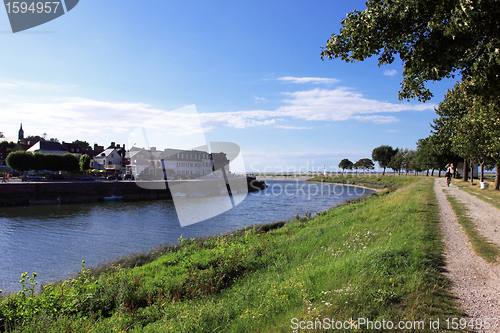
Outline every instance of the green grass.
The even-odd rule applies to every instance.
[[[366,187],[374,189],[388,189],[392,190],[405,184],[413,181],[416,176],[398,175],[387,174],[383,176],[380,174],[364,174],[366,175],[361,174],[353,175],[349,174],[333,176],[319,176],[309,179],[309,181],[314,182],[336,183],[337,184],[353,185]]]
[[[447,194],[446,196],[457,218],[457,220],[463,228],[473,248],[474,252],[488,262],[495,263],[500,259],[500,250],[498,246],[491,242],[481,235],[479,233],[476,226],[469,216],[466,208],[463,203],[458,202],[456,198],[448,194],[446,190],[443,191]]]
[[[112,267],[93,274],[86,269],[76,278],[58,285],[46,285],[38,296],[32,293],[29,279],[23,292],[0,298],[0,330],[34,332],[270,332],[291,332],[291,318],[303,321],[330,318],[344,321],[364,317],[374,320],[422,320],[427,324],[429,319],[459,317],[461,314],[448,290],[448,282],[441,272],[444,265],[437,203],[431,178],[407,177],[405,185],[392,192],[384,191],[367,196],[362,202],[346,204],[319,214],[312,218],[304,218],[261,229],[242,230],[221,236],[200,240],[183,240],[174,248],[165,248],[162,255],[144,265],[132,268]]]

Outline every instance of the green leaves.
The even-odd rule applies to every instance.
[[[352,169],[354,164],[348,159],[342,159],[338,166],[343,170],[350,170]]]
[[[362,61],[374,55],[378,56],[379,66],[392,63],[398,54],[404,65],[403,79],[399,95],[400,99],[416,98],[421,101],[429,100],[432,96],[430,90],[425,87],[425,82],[451,77],[458,71],[463,77],[474,79],[480,94],[486,97],[493,96],[500,86],[500,63],[497,51],[500,44],[500,27],[496,22],[500,9],[496,0],[469,1],[464,0],[440,1],[436,0],[373,0],[366,3],[367,8],[363,11],[352,11],[343,21],[339,35],[333,34],[321,53],[321,58],[335,59],[339,58],[347,62]]]
[[[390,162],[393,157],[398,151],[398,149],[394,150],[391,146],[383,145],[376,148],[372,150],[372,156],[373,160],[378,162],[380,166],[384,169],[383,174],[385,174],[385,170],[387,166],[388,167]]]

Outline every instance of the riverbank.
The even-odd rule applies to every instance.
[[[355,175],[349,174],[344,175],[326,176],[317,176],[309,179],[308,181],[311,182],[333,184],[349,185],[379,191],[386,189],[390,191],[402,186],[410,180],[407,179],[413,176],[401,176],[393,175],[367,174],[366,175],[360,174]]]
[[[219,195],[225,183],[220,179],[211,179],[203,181],[195,180],[171,181],[142,181],[138,182],[130,181],[62,181],[10,183],[0,184],[0,206],[24,206],[40,204],[66,204],[100,202],[106,197],[122,197],[123,201],[152,200],[158,200],[173,199],[169,187],[175,188],[175,192],[180,192],[188,194],[196,191],[208,195]],[[258,191],[266,188],[265,182],[258,180],[254,177],[246,177],[246,188],[249,192]]]
[[[342,205],[311,217],[274,225],[266,230],[249,229],[207,239],[193,240],[182,239],[174,248],[165,248],[149,263],[131,268],[116,266],[95,274],[85,268],[79,277],[61,284],[45,286],[39,296],[32,294],[29,280],[25,279],[25,291],[0,299],[0,329],[18,327],[18,331],[134,331],[155,332],[162,331],[185,332],[217,331],[224,332],[268,332],[296,330],[318,321],[323,325],[331,324],[331,318],[344,322],[356,321],[359,331],[371,331],[356,318],[366,318],[373,321],[409,322],[429,329],[429,321],[441,318],[442,329],[446,318],[461,317],[448,290],[448,282],[441,273],[443,262],[437,207],[432,180],[421,177],[405,177],[405,181],[398,189],[371,194],[361,202]]]

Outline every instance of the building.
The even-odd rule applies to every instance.
[[[28,144],[21,143],[17,143],[15,147],[11,150],[14,152],[15,151],[27,151],[31,146]]]
[[[126,157],[130,162],[126,167],[126,172],[134,175],[141,179],[163,179],[165,175],[169,178],[199,178],[208,175],[218,177],[222,176],[221,167],[225,168],[227,175],[229,172],[229,162],[224,153],[216,153],[210,154],[206,151],[194,150],[166,149],[159,151],[154,147],[147,149],[133,148],[127,152]]]
[[[464,163],[462,162],[461,162],[457,164],[457,166],[456,170],[463,176],[462,172],[463,172]],[[477,165],[473,165],[473,178],[478,178],[478,167]],[[467,173],[469,179],[470,177],[470,165],[469,164],[468,169]]]
[[[64,149],[60,143],[58,142],[39,141],[33,145],[28,149],[25,151],[33,153],[52,154],[64,155],[64,154],[68,153],[68,151]]]
[[[167,174],[176,175],[177,177],[188,178],[198,178],[209,174],[213,171],[210,153],[205,151],[191,150],[165,149],[162,153],[160,158],[163,160],[163,166]]]
[[[83,155],[84,153],[80,146],[77,144],[71,143],[67,143],[63,141],[61,146],[62,146],[63,149],[70,153],[72,153],[78,156],[79,157]]]
[[[20,129],[18,133],[18,143],[24,143],[24,130],[22,128],[22,122],[20,125]]]
[[[115,149],[111,148],[112,149],[107,149],[100,153],[95,156],[91,162],[90,166],[92,169],[112,171],[117,171],[121,172],[122,170],[123,161],[122,157]]]
[[[10,151],[8,151],[0,150],[0,172],[4,173],[5,172],[10,172],[11,170],[6,163],[7,156],[9,155]]]

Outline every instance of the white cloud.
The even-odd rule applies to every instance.
[[[47,102],[27,102],[20,96],[13,99],[1,99],[0,104],[4,125],[2,129],[5,135],[16,135],[20,121],[29,126],[28,134],[39,134],[47,132],[50,137],[57,137],[63,140],[67,138],[125,134],[145,122],[149,122],[148,126],[160,130],[168,129],[169,134],[183,136],[224,127],[241,129],[258,126],[271,126],[286,129],[311,129],[305,124],[298,124],[295,128],[282,123],[293,119],[307,121],[322,121],[327,122],[352,120],[377,123],[389,123],[398,121],[396,117],[386,114],[407,111],[433,110],[434,104],[391,103],[366,98],[348,88],[318,89],[285,93],[284,105],[274,110],[259,110],[185,114],[176,112],[168,112],[143,103],[117,102],[107,102],[81,98],[54,99]],[[162,119],[155,122],[151,119]]]
[[[255,97],[253,98],[257,101],[266,101],[266,98],[262,97],[253,96]]]
[[[384,71],[384,75],[389,76],[395,76],[397,73],[397,71],[393,69],[391,70],[386,70]]]
[[[340,80],[332,78],[328,78],[308,77],[293,77],[287,76],[289,77],[284,77],[278,78],[278,80],[285,81],[293,83],[298,83],[302,84],[304,83],[323,84],[333,84],[339,82]]]
[[[399,120],[393,116],[378,116],[372,115],[374,116],[357,116],[353,117],[354,119],[366,122],[373,122],[379,124],[391,123],[396,122]]]
[[[276,128],[287,129],[313,129],[313,127],[307,127],[291,126],[287,126],[281,125],[279,126],[275,126]]]
[[[312,121],[336,121],[353,119],[364,120],[371,120],[377,122],[383,122],[394,121],[395,117],[367,116],[377,113],[382,113],[408,111],[419,111],[429,109],[433,109],[434,105],[430,104],[421,104],[413,105],[406,103],[400,103],[396,104],[369,99],[364,98],[361,94],[353,92],[346,88],[338,88],[333,90],[321,89],[317,89],[306,91],[301,91],[285,94],[291,97],[283,101],[290,105],[280,107],[277,111],[280,115],[300,119]]]
[[[22,121],[28,133],[33,135],[48,132],[49,136],[68,137],[74,137],[75,135],[90,136],[107,132],[122,133],[127,132],[129,128],[162,113],[162,110],[155,109],[148,105],[140,103],[122,103],[104,102],[81,98],[66,98],[49,102],[29,103],[3,100],[0,104],[4,121],[17,124]],[[17,125],[16,133],[19,125]]]

